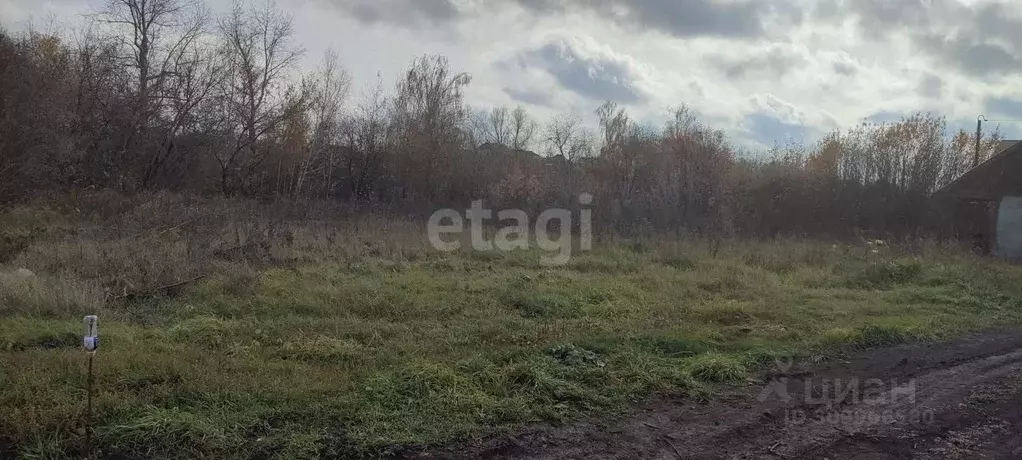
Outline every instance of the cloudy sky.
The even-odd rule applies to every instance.
[[[991,119],[1022,120],[1022,8],[993,0],[277,0],[278,6],[293,14],[306,54],[305,65],[312,67],[328,47],[335,48],[354,79],[353,98],[382,78],[388,88],[412,58],[429,52],[447,55],[453,66],[474,76],[467,97],[475,106],[524,105],[541,120],[557,112],[573,111],[592,120],[592,111],[604,100],[616,100],[638,119],[650,123],[662,123],[671,107],[684,103],[696,110],[704,120],[727,131],[739,144],[753,148],[791,139],[813,141],[829,130],[847,128],[865,120],[888,121],[920,110],[946,116],[954,127],[974,128],[978,113]],[[30,25],[41,30],[75,20],[77,13],[96,7],[101,0],[0,0],[0,23],[9,30],[21,30]],[[1007,137],[1022,138],[1022,122],[1000,124]],[[229,0],[206,0],[213,11],[224,9]]]

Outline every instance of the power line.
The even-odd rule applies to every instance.
[[[1022,120],[1017,119],[1013,120],[991,120],[986,118],[986,116],[981,114],[977,116],[977,126],[975,144],[974,162],[973,167],[979,166],[980,151],[981,149],[982,125],[984,121],[988,122],[1005,123],[1022,123]]]
[[[985,117],[981,120],[987,122],[999,122],[997,123],[1003,122],[1007,122],[1022,123],[1022,119],[1005,120],[1001,120],[993,119],[995,120],[987,119]]]

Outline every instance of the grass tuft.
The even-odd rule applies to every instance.
[[[854,287],[870,289],[889,289],[893,287],[906,284],[917,280],[923,272],[923,267],[921,262],[917,260],[893,260],[873,263],[867,266],[852,279],[851,284]]]
[[[748,375],[748,369],[745,363],[739,358],[734,356],[714,354],[698,356],[692,363],[690,370],[692,376],[699,381],[711,383],[740,383],[746,379]]]

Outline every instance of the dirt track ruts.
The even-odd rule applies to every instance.
[[[866,351],[812,365],[779,365],[740,393],[710,404],[683,400],[658,400],[631,416],[609,420],[595,419],[562,427],[534,429],[523,434],[449,447],[439,451],[404,454],[410,458],[565,459],[569,458],[730,459],[1022,459],[1022,331],[1001,331],[978,334],[950,342],[910,345]]]

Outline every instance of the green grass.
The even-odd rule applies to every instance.
[[[1017,324],[1022,316],[1022,269],[956,252],[928,251],[919,256],[810,243],[730,244],[713,258],[702,245],[642,243],[599,247],[559,268],[541,268],[538,252],[438,254],[419,250],[397,255],[368,252],[358,257],[321,251],[284,266],[221,265],[215,274],[172,298],[150,298],[127,303],[105,302],[95,285],[43,273],[28,281],[0,275],[0,408],[0,452],[31,458],[76,458],[83,441],[85,358],[78,345],[81,315],[97,311],[101,318],[102,348],[96,358],[95,443],[105,456],[132,458],[324,458],[372,456],[401,445],[435,444],[510,430],[535,422],[564,423],[587,414],[618,414],[655,393],[709,397],[722,385],[740,385],[779,354],[859,349],[944,337],[993,326]]]

